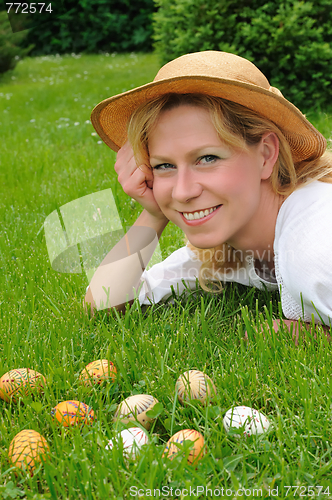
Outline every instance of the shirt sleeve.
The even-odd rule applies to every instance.
[[[196,258],[186,245],[175,251],[161,263],[156,264],[149,270],[143,272],[141,279],[142,287],[138,295],[139,301],[141,305],[149,305],[152,303],[157,303],[162,300],[165,301],[170,298],[169,302],[174,304],[174,301],[171,287],[173,288],[176,295],[180,295],[186,290],[190,291],[196,288],[196,282],[202,262]]]
[[[283,311],[288,319],[302,319],[310,322],[313,314],[317,324],[323,322],[328,325],[332,317],[332,184],[316,181],[299,189],[292,194],[284,208],[277,227],[275,251],[278,265],[276,267],[277,278],[281,285],[281,299]]]
[[[177,250],[162,262],[153,266],[150,270],[143,272],[141,279],[142,287],[138,295],[139,301],[141,305],[148,305],[169,299],[169,303],[174,303],[171,287],[173,287],[174,291],[177,296],[182,294],[185,290],[189,293],[193,290],[197,290],[197,281],[199,277],[199,273],[202,263],[189,248],[186,246]],[[275,281],[272,283],[263,279],[256,274],[254,267],[253,260],[245,261],[245,266],[237,271],[230,270],[227,274],[215,273],[215,281],[228,282],[236,282],[248,286],[253,286],[262,289],[277,290],[277,285]]]

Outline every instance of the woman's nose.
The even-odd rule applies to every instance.
[[[199,196],[202,192],[202,188],[196,176],[188,169],[178,169],[175,177],[174,178],[174,184],[172,194],[173,199],[180,203],[185,203],[191,199]]]

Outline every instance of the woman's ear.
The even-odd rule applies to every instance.
[[[262,136],[261,143],[261,149],[263,157],[263,163],[261,175],[261,179],[264,180],[268,179],[271,175],[275,164],[278,158],[279,154],[279,140],[277,136],[274,132],[267,132]]]

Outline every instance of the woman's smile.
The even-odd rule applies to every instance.
[[[153,191],[156,201],[167,218],[183,229],[190,242],[198,248],[211,248],[226,242],[237,248],[247,246],[258,228],[262,233],[262,182],[270,176],[272,169],[266,169],[266,160],[269,150],[262,141],[244,151],[232,151],[220,138],[211,120],[209,111],[201,107],[186,105],[182,105],[162,112],[149,138],[150,163],[153,170]]]
[[[212,215],[217,210],[221,207],[221,205],[217,205],[219,206],[208,209],[192,212],[183,212],[182,214],[185,220],[185,223],[189,225],[196,225],[205,223],[206,221],[211,219]]]

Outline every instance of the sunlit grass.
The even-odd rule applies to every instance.
[[[247,498],[256,498],[248,489],[262,488],[262,497],[269,498],[269,488],[279,488],[279,498],[286,498],[287,486],[323,486],[319,499],[332,497],[331,402],[331,348],[320,334],[315,341],[310,332],[297,348],[286,330],[278,336],[268,330],[272,319],[282,317],[279,295],[228,283],[222,295],[213,296],[201,291],[187,298],[175,298],[175,304],[140,308],[137,303],[123,316],[100,313],[91,321],[83,314],[82,301],[88,279],[82,274],[63,274],[55,272],[50,266],[43,228],[44,219],[56,208],[85,195],[104,189],[112,188],[123,225],[128,226],[136,220],[141,208],[123,192],[113,168],[115,155],[95,134],[89,119],[93,106],[104,98],[150,81],[159,68],[155,55],[73,56],[27,59],[19,63],[15,70],[3,76],[0,85],[1,130],[0,171],[1,192],[0,263],[1,273],[0,302],[0,376],[12,368],[30,367],[44,374],[47,380],[46,392],[37,399],[25,397],[22,406],[0,402],[0,498],[75,498],[80,499],[133,498],[130,488],[185,488],[203,486],[233,490],[248,488]],[[150,393],[162,403],[163,411],[150,432],[151,443],[137,462],[127,463],[119,453],[103,450],[107,442],[114,434],[113,413],[122,399],[138,393]],[[51,459],[32,477],[14,475],[7,458],[9,442],[18,432],[30,427],[45,435],[51,450]],[[266,436],[239,440],[226,436],[222,424],[223,415],[233,404],[251,406],[264,412],[274,425]],[[219,394],[208,408],[195,404],[184,407],[174,401],[174,388],[178,375],[189,369],[201,369],[214,380]],[[195,428],[205,436],[207,453],[196,468],[188,465],[182,457],[168,463],[160,457],[170,435],[183,428]],[[89,428],[68,430],[58,427],[51,418],[50,411],[59,401],[76,398],[92,406],[97,415],[97,422]],[[86,364],[98,358],[108,358],[116,364],[119,376],[115,385],[89,391],[78,384],[78,375]],[[183,233],[170,223],[160,241],[164,257],[183,244]],[[329,139],[331,129],[331,113],[314,113],[311,119]],[[262,323],[265,335],[255,333]],[[292,489],[288,498],[300,498]],[[249,342],[243,340],[247,329]]]

